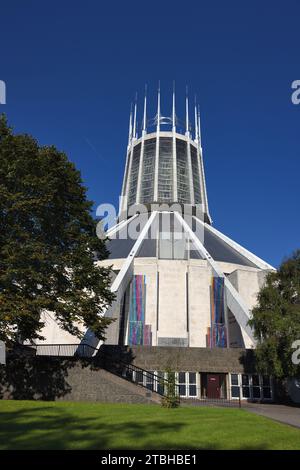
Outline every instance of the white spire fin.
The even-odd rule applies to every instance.
[[[135,96],[134,114],[133,131],[133,136],[134,140],[136,138],[137,126],[137,119],[136,121],[137,115],[137,92]]]
[[[188,92],[188,88],[186,85],[186,136],[189,136],[189,107]]]
[[[158,93],[157,110],[157,132],[159,132],[160,128],[160,119],[161,115],[160,106],[160,82],[159,80],[158,89]]]
[[[200,108],[198,104],[198,135],[199,147],[202,148],[201,135],[201,131],[200,114]]]
[[[173,81],[173,93],[172,110],[172,128],[173,132],[176,132],[176,119],[175,102],[175,81]]]
[[[144,107],[143,118],[143,124],[142,135],[144,136],[146,134],[147,112],[147,83],[145,86]]]
[[[130,113],[129,126],[128,143],[128,147],[130,146],[132,137],[132,102],[131,104]]]
[[[195,102],[194,111],[195,127],[195,141],[197,142],[199,141],[198,128],[198,122],[197,107],[197,103],[196,94],[195,96]]]

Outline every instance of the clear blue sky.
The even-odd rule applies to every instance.
[[[300,168],[300,105],[296,106],[291,103],[291,82],[300,78],[300,1],[194,1],[176,2],[155,0],[151,2],[131,1],[10,0],[1,2],[0,21],[0,79],[7,83],[7,104],[0,106],[17,132],[26,132],[35,136],[41,144],[53,144],[65,152],[81,171],[89,196],[97,205],[103,202],[117,203],[121,185],[127,140],[129,107],[136,90],[142,95],[145,81],[149,88],[149,94],[155,93],[157,82],[161,80],[163,114],[170,112],[172,80],[176,80],[179,113],[183,106],[185,85],[198,96],[201,104],[203,145],[210,210],[216,227],[275,266],[296,248],[300,248],[299,186]]]

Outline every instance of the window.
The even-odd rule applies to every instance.
[[[130,178],[129,192],[128,197],[128,204],[129,206],[135,203],[137,194],[136,195],[138,175],[140,160],[141,144],[137,144],[133,149],[132,162]]]
[[[190,145],[191,157],[192,171],[194,192],[195,204],[200,204],[201,202],[201,192],[199,176],[198,157],[197,153],[197,149],[192,144]]]
[[[144,375],[143,371],[141,371],[137,370],[136,372],[135,370],[135,382],[140,385],[144,385]]]
[[[157,392],[161,394],[163,394],[164,390],[164,382],[165,376],[164,372],[160,371],[159,371],[154,374],[158,377],[156,378],[158,378],[156,386],[157,388]]]
[[[159,201],[163,201],[170,202],[173,200],[173,142],[172,138],[168,138],[162,137],[159,142],[159,160],[158,183],[158,197]]]
[[[257,375],[252,375],[252,385],[255,386],[259,386],[259,376]]]
[[[271,384],[271,380],[269,376],[263,376],[262,379],[262,394],[264,399],[271,399],[272,397]]]
[[[187,151],[187,144],[184,140],[176,139],[176,145],[177,167],[177,184],[178,202],[188,204],[190,204],[190,191],[188,170]]]
[[[245,374],[243,374],[242,377],[242,394],[243,398],[250,398],[250,386],[249,375]]]
[[[268,376],[263,376],[262,379],[262,385],[265,386],[270,386],[270,377]]]
[[[186,373],[184,372],[179,372],[178,374],[178,378],[177,378],[179,386],[179,392],[180,396],[185,396],[187,395],[186,378]]]
[[[185,374],[186,376],[185,372],[179,372],[178,375],[178,379],[179,383],[185,383]]]
[[[268,400],[272,399],[272,389],[271,378],[268,376],[261,376],[257,374],[230,374],[231,392],[231,398],[239,398],[241,388],[241,397],[245,399],[256,400],[264,399]]]
[[[252,375],[252,397],[255,399],[259,399],[261,398],[261,394],[260,385],[259,375]]]
[[[186,237],[182,228],[179,224],[173,213],[163,213],[159,215],[159,227],[158,250],[158,257],[161,259],[187,259],[187,242]]]
[[[179,386],[179,390],[180,396],[185,397],[197,397],[197,376],[196,372],[178,372],[177,375],[176,380]]]
[[[231,374],[231,385],[239,385],[238,376],[238,374]]]
[[[260,391],[260,387],[253,387],[253,398],[258,399],[262,398],[261,397]]]
[[[149,390],[153,391],[154,389],[154,376],[151,374],[154,374],[154,371],[149,371],[149,373],[146,373],[146,386]]]
[[[231,386],[231,397],[234,398],[239,398],[240,394],[239,377],[239,375],[237,374],[230,374]]]
[[[190,372],[188,373],[189,383],[189,396],[192,397],[196,397],[197,395],[196,377],[196,373],[194,372]]]
[[[232,386],[231,389],[231,394],[232,398],[239,398],[240,394],[240,387],[238,386]]]
[[[142,174],[141,193],[141,203],[148,203],[153,201],[154,183],[155,156],[156,148],[156,139],[146,139],[144,143],[143,168]]]

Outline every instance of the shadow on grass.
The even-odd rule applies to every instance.
[[[37,405],[31,408],[23,408],[18,410],[1,412],[0,423],[0,449],[7,450],[39,449],[44,450],[51,449],[55,450],[78,449],[94,450],[113,449],[183,449],[215,450],[224,448],[223,442],[203,441],[196,445],[195,441],[191,442],[185,434],[188,429],[188,423],[177,419],[170,422],[165,422],[168,418],[162,418],[138,422],[137,417],[133,415],[126,417],[121,416],[117,424],[107,414],[101,417],[101,411],[98,416],[84,417],[70,413],[64,407],[42,406]],[[269,448],[267,444],[261,443],[254,446],[239,447],[240,449],[251,450],[261,450]],[[184,443],[181,436],[185,436]]]

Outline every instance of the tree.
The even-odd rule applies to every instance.
[[[279,378],[300,376],[300,365],[294,364],[292,360],[292,356],[295,351],[293,347],[294,341],[300,340],[300,250],[297,250],[290,258],[285,260],[276,272],[270,272],[267,276],[265,285],[258,294],[258,306],[253,309],[253,317],[248,323],[254,328],[255,336],[257,340],[256,357],[259,370],[263,373],[269,374]]]
[[[54,146],[39,146],[36,140],[28,135],[15,135],[7,124],[6,118],[2,115],[0,119],[0,339],[7,341],[41,339],[40,331],[43,326],[40,314],[45,310],[54,311],[61,327],[72,334],[81,337],[78,322],[92,330],[100,339],[104,337],[105,329],[111,320],[104,318],[100,315],[112,301],[114,297],[110,290],[110,268],[99,267],[95,261],[106,258],[108,254],[104,242],[96,238],[96,223],[91,214],[92,203],[86,198],[86,189],[83,185],[80,173],[63,152],[58,151]]]
[[[165,393],[161,400],[161,403],[162,407],[167,408],[175,408],[179,407],[180,403],[179,391],[179,387],[176,383],[176,380],[175,373],[172,369],[170,365],[168,365],[165,369],[167,377],[167,381],[163,380],[161,384],[164,388]]]

